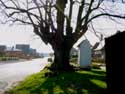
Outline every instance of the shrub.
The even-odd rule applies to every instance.
[[[78,58],[78,55],[71,55],[72,58]]]
[[[92,64],[92,68],[97,69],[101,69],[99,64]]]
[[[6,61],[8,59],[6,57],[2,57],[1,59],[2,61]]]
[[[53,61],[52,58],[48,58],[48,62],[52,62]]]
[[[93,62],[105,63],[105,60],[103,59],[98,59],[100,58],[96,59],[98,58],[93,58],[92,61]]]

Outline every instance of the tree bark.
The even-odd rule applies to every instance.
[[[65,43],[67,42],[63,42],[66,44],[61,44],[63,45],[59,47],[58,45],[58,48],[54,48],[53,51],[54,49],[54,54],[55,58],[54,56],[54,61],[51,67],[52,70],[55,71],[72,71],[73,69],[73,68],[70,64],[70,60],[69,62],[70,58],[70,51],[72,47],[73,46],[69,45],[71,43],[67,44]]]

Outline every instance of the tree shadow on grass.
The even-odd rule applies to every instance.
[[[102,75],[97,75],[84,73],[78,72],[64,72],[58,75],[59,76],[51,77],[47,77],[47,79],[40,85],[33,90],[29,92],[31,93],[29,94],[105,94],[107,93],[106,86],[106,85],[103,79],[104,79],[106,78]],[[98,72],[94,71],[91,72],[95,72],[99,74]],[[98,81],[100,82],[97,82]]]
[[[99,71],[98,69],[95,69],[91,70],[91,72],[96,73],[101,75],[105,75],[107,73],[104,71]]]

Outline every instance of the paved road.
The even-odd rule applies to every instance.
[[[12,84],[22,80],[27,76],[34,73],[39,72],[41,70],[48,64],[47,59],[48,58],[43,58],[45,59],[35,59],[28,61],[21,62],[15,63],[0,64],[0,90],[4,90],[10,87]]]

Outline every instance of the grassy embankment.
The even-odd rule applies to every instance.
[[[9,91],[9,94],[106,94],[106,90],[105,75],[105,70],[95,69],[91,69],[93,70],[87,71],[81,70],[73,72],[63,72],[56,76],[51,76],[45,77],[45,73],[50,71],[46,69],[44,69],[44,70],[36,74],[34,74],[28,77],[22,82],[20,84]]]

